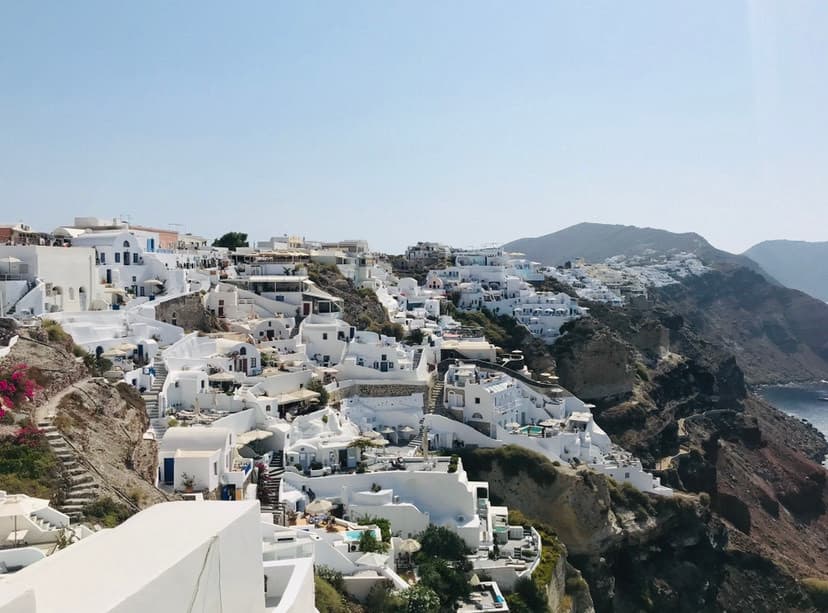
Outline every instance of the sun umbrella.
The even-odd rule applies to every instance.
[[[418,552],[421,548],[421,544],[417,540],[413,539],[404,539],[400,544],[398,548],[399,552],[411,554]]]
[[[395,432],[393,428],[389,427],[384,427],[380,432],[383,434],[392,434]]]
[[[326,513],[332,509],[333,505],[329,500],[321,499],[316,499],[308,504],[305,508],[306,513],[313,515]]]
[[[544,427],[552,427],[556,425],[555,421],[551,419],[547,419],[538,423],[539,426]]]
[[[481,582],[477,574],[473,574],[469,581],[469,585],[475,587],[479,586]]]
[[[381,446],[379,447],[385,446],[389,444],[389,441],[385,439],[381,438],[380,439],[376,439],[372,441],[372,446]]]
[[[389,555],[372,552],[373,553],[366,553],[356,560],[356,564],[365,566],[378,567],[384,565],[388,559]]]
[[[511,423],[507,423],[505,427],[508,429],[516,429],[520,427],[520,424],[516,422],[509,422]]]
[[[148,279],[143,282],[143,284],[147,285],[156,286],[158,287],[163,286],[163,282],[157,279]]]
[[[407,425],[402,427],[399,431],[402,433],[411,433],[415,432],[415,429],[410,426]]]

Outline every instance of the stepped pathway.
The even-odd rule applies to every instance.
[[[443,394],[445,385],[442,380],[438,380],[429,390],[426,409],[428,413],[435,413],[440,414],[444,412],[444,407]]]
[[[155,370],[155,378],[149,391],[142,394],[150,422],[148,432],[153,434],[155,440],[160,441],[168,428],[167,419],[160,414],[158,394],[162,391],[167,375],[167,370],[162,357],[162,351],[159,350],[154,359],[152,366]]]
[[[62,504],[58,506],[58,510],[66,514],[74,521],[79,520],[82,516],[83,507],[95,501],[98,497],[98,486],[95,482],[92,475],[84,466],[79,463],[77,455],[54,425],[49,420],[38,423],[38,427],[42,429],[50,446],[61,465],[64,473],[68,476],[68,487]]]
[[[73,383],[55,395],[39,406],[35,408],[32,417],[33,421],[38,424],[48,422],[55,417],[59,405],[64,397],[76,391],[85,383],[91,380],[91,377],[86,377]]]
[[[681,444],[678,453],[674,455],[661,458],[656,462],[656,470],[664,470],[669,469],[672,463],[673,459],[680,457],[682,455],[689,453],[690,449],[688,445],[684,444]],[[680,438],[686,436],[685,422],[685,418],[681,418],[677,421],[678,429],[678,434]]]
[[[265,474],[260,479],[260,487],[259,496],[262,512],[269,512],[274,514],[274,521],[279,525],[286,525],[286,510],[285,503],[279,500],[279,493],[282,476],[285,472],[283,462],[283,454],[282,450],[276,450],[273,454],[269,465]]]

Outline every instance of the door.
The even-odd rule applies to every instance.
[[[174,458],[164,458],[164,484],[169,485],[174,485]]]
[[[221,489],[221,500],[228,500],[232,501],[236,500],[236,486],[232,484],[223,485]]]
[[[111,269],[107,269],[106,272],[106,282],[107,284],[111,284],[112,282],[112,271]]]
[[[307,302],[303,302],[303,315],[306,316],[310,315],[311,309],[311,303]]]
[[[348,449],[339,449],[339,459],[340,469],[344,469],[348,467]]]
[[[124,251],[123,254],[123,263],[125,266],[130,264],[130,252],[128,251]]]

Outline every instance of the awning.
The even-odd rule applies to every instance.
[[[272,436],[274,432],[262,430],[254,430],[240,434],[236,438],[237,445],[245,445],[253,441],[266,439]]]
[[[297,391],[277,395],[274,398],[279,405],[287,404],[315,399],[320,397],[320,393],[305,389],[295,390]]]
[[[115,348],[112,348],[102,352],[101,356],[106,358],[113,357],[122,357],[126,356],[126,351]]]
[[[165,284],[161,281],[157,279],[148,279],[142,282],[144,283],[142,284],[147,285],[156,286],[160,287],[164,285]]]
[[[228,372],[218,372],[208,376],[209,381],[214,382],[228,382],[235,381],[235,376]]]
[[[383,566],[390,557],[386,554],[375,553],[367,553],[363,555],[356,560],[356,564],[373,567]]]

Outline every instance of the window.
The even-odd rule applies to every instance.
[[[132,254],[132,260],[134,264],[137,264],[138,262],[138,253],[136,252]]]
[[[180,387],[179,381],[175,381],[175,385],[173,385],[177,388]]]
[[[322,340],[326,340],[328,339],[328,335],[327,333],[323,333],[322,336]]]
[[[99,259],[101,264],[105,264],[106,262],[105,252],[101,252],[99,256]]]
[[[251,358],[250,363],[251,368],[255,369],[257,366],[257,362],[256,358]]]
[[[475,404],[480,404],[480,399],[479,397],[475,397]]]
[[[217,467],[218,466],[217,462],[214,462],[213,465],[213,472],[214,476],[217,476],[218,472]]]
[[[123,241],[123,247],[125,248],[129,248],[130,246],[130,244],[128,240],[124,240],[126,241]]]
[[[247,354],[247,351],[246,347],[241,347],[239,351],[239,354],[243,356]]]
[[[114,256],[115,262],[116,263],[120,263],[120,252],[115,252]]]
[[[135,283],[137,282],[137,277],[135,276],[132,277],[132,282]]]
[[[630,474],[629,472],[625,472],[625,476],[624,477],[625,479],[629,479],[630,478]]]
[[[382,354],[381,357],[381,361],[387,361],[387,354]]]
[[[205,387],[205,381],[203,380],[201,380],[200,385],[201,389],[204,389]]]

